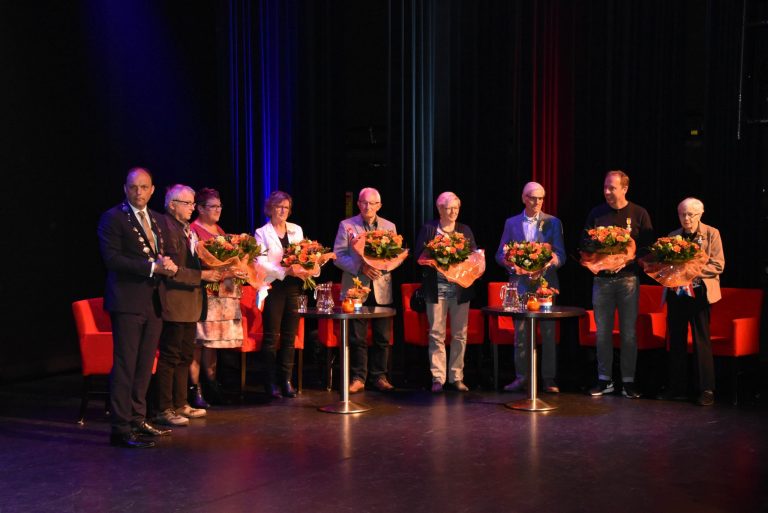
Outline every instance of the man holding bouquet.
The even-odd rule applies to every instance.
[[[623,385],[622,392],[626,398],[639,398],[640,394],[634,384],[637,354],[636,325],[639,302],[639,267],[633,258],[614,268],[597,272],[593,284],[592,299],[597,333],[596,340],[598,384],[589,390],[589,395],[598,396],[614,392],[615,388],[612,375],[613,359],[613,330],[615,313],[618,309],[621,344],[621,373]],[[642,207],[627,200],[626,196],[630,178],[621,170],[611,170],[605,175],[603,192],[606,202],[592,209],[585,223],[585,231],[597,227],[617,227],[626,229],[637,248],[648,248],[653,241],[653,229],[648,212]]]
[[[389,272],[380,270],[366,262],[363,258],[353,247],[353,243],[358,236],[371,231],[389,231],[396,233],[395,224],[376,215],[382,205],[379,192],[373,188],[364,188],[359,192],[358,203],[360,214],[340,222],[334,244],[335,265],[343,271],[341,286],[343,300],[347,291],[354,286],[353,278],[359,279],[363,286],[370,287],[372,292],[363,304],[367,306],[389,306],[393,304],[392,276]],[[392,320],[388,318],[371,319],[373,339],[370,358],[370,372],[372,385],[379,391],[389,391],[394,388],[387,378],[389,343],[392,332]],[[351,320],[350,325],[350,356],[351,382],[349,388],[350,394],[363,391],[368,373],[368,349],[366,343],[367,322],[363,320]]]
[[[524,187],[522,193],[522,201],[525,207],[523,212],[506,220],[499,247],[496,253],[496,262],[508,271],[510,283],[516,284],[519,294],[537,291],[541,278],[547,281],[550,287],[559,288],[557,271],[566,261],[562,225],[559,219],[542,211],[545,194],[543,186],[535,182],[529,182]],[[518,274],[515,266],[511,265],[507,258],[505,247],[511,241],[548,243],[551,247],[552,259],[543,269],[531,274]],[[527,323],[521,319],[515,321],[515,362],[516,380],[504,387],[504,391],[522,391],[529,382],[528,374],[537,370],[529,368]],[[545,393],[560,393],[555,379],[556,366],[555,321],[542,321],[540,325],[543,347],[543,353],[541,369]]]

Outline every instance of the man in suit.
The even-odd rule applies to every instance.
[[[124,187],[125,201],[104,213],[100,218],[97,231],[101,255],[107,270],[107,278],[104,304],[111,317],[113,336],[113,365],[110,378],[111,429],[110,444],[116,446],[130,448],[143,448],[155,446],[155,442],[143,439],[139,435],[154,436],[169,434],[170,430],[157,428],[146,422],[146,398],[162,325],[158,287],[162,277],[173,274],[177,268],[172,260],[163,256],[164,244],[163,232],[158,220],[159,215],[146,207],[154,191],[151,174],[146,169],[137,167],[129,170]]]
[[[364,304],[368,306],[390,306],[393,302],[392,277],[390,273],[380,271],[365,263],[352,247],[352,241],[354,237],[367,231],[378,230],[389,230],[396,232],[395,224],[376,215],[382,205],[379,192],[372,188],[364,188],[359,192],[358,205],[360,214],[340,222],[334,245],[335,265],[343,271],[341,287],[343,297],[346,291],[353,287],[353,278],[359,278],[363,285],[373,288]],[[387,378],[389,346],[392,330],[392,320],[388,318],[372,319],[373,346],[370,351],[370,371],[372,384],[378,391],[389,391],[394,388]],[[367,321],[353,319],[350,323],[350,355],[351,383],[349,388],[350,394],[363,391],[368,373],[368,349],[366,343]]]
[[[504,245],[511,241],[533,241],[551,244],[554,257],[543,276],[551,287],[560,289],[556,270],[565,263],[566,257],[564,245],[562,225],[559,219],[542,211],[545,194],[543,186],[535,182],[529,182],[524,187],[522,193],[522,201],[525,207],[523,212],[506,220],[502,237],[496,255],[496,262],[507,269],[510,277],[510,283],[516,283],[519,294],[536,291],[539,282],[530,279],[529,275],[517,276],[514,268],[505,263]],[[504,387],[504,391],[522,391],[529,382],[528,374],[537,370],[529,368],[527,323],[521,319],[515,321],[515,360],[516,380]],[[558,393],[559,389],[555,380],[556,366],[555,321],[543,321],[539,323],[542,337],[543,353],[541,371],[545,391],[549,393]]]
[[[160,287],[163,325],[159,346],[160,352],[155,378],[155,382],[158,413],[154,419],[155,423],[170,426],[186,426],[190,419],[206,416],[206,410],[193,408],[187,402],[187,385],[189,366],[193,357],[197,323],[203,314],[206,295],[201,281],[215,282],[221,280],[221,272],[214,270],[201,270],[201,263],[196,254],[196,236],[188,225],[195,207],[195,192],[189,186],[178,184],[168,189],[165,199],[166,215],[164,219],[167,255],[178,265],[177,272],[166,278]]]

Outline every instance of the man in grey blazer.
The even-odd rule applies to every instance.
[[[382,205],[379,192],[372,188],[364,188],[359,192],[358,203],[360,214],[340,222],[334,245],[335,265],[343,271],[341,286],[343,298],[347,290],[353,287],[353,278],[357,277],[366,286],[371,287],[372,291],[365,302],[365,306],[390,306],[393,302],[392,277],[390,273],[380,271],[366,264],[352,248],[352,239],[365,231],[380,230],[391,230],[396,232],[395,224],[376,215]],[[372,326],[373,344],[370,350],[370,368],[371,382],[375,388],[381,391],[388,391],[394,388],[387,377],[389,346],[392,330],[392,318],[387,318],[371,319]],[[368,372],[368,349],[366,344],[367,322],[362,320],[352,320],[350,324],[350,355],[351,383],[349,389],[350,393],[363,392]]]
[[[543,275],[550,287],[560,288],[556,270],[565,263],[566,257],[564,245],[562,225],[559,219],[542,211],[545,190],[539,183],[529,182],[524,187],[522,193],[522,201],[525,207],[523,212],[506,220],[502,237],[496,255],[496,262],[507,269],[511,283],[516,283],[520,294],[535,291],[537,284],[527,276],[516,276],[514,268],[506,265],[504,255],[504,245],[511,241],[534,241],[552,244],[553,260]],[[556,367],[555,321],[543,321],[539,323],[542,337],[543,353],[541,370],[545,392],[558,393],[559,389],[555,381]],[[527,373],[537,371],[529,369],[527,324],[522,320],[515,320],[515,361],[516,379],[504,388],[505,391],[522,391],[529,381]]]

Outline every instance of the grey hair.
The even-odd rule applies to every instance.
[[[459,202],[459,206],[461,206],[461,201],[459,197],[454,193],[449,191],[445,191],[439,195],[436,199],[435,203],[438,208],[446,205],[455,199]]]
[[[678,206],[678,211],[682,207],[686,205],[691,205],[691,207],[695,209],[698,213],[704,213],[704,205],[702,201],[694,197],[688,197],[681,201]]]
[[[187,192],[191,193],[194,198],[196,192],[190,187],[186,185],[180,184],[175,184],[167,189],[165,197],[165,208],[168,209],[171,201],[177,199],[179,195],[183,192]]]
[[[531,192],[537,190],[541,190],[545,196],[546,192],[542,185],[536,182],[531,181],[525,184],[522,191],[521,196],[523,203],[525,202],[525,197]]]
[[[379,202],[381,201],[381,197],[379,191],[376,189],[371,187],[367,187],[362,189],[361,189],[358,196],[358,201],[360,201],[366,193],[373,193]]]

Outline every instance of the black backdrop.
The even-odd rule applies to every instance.
[[[395,221],[411,244],[418,226],[435,211],[428,200],[444,190],[454,190],[463,200],[461,219],[474,228],[480,246],[494,252],[505,218],[521,210],[520,189],[532,177],[533,53],[548,27],[534,14],[537,9],[557,21],[559,34],[554,46],[560,73],[561,115],[558,121],[560,166],[557,184],[557,215],[563,220],[570,255],[588,209],[602,201],[601,184],[606,169],[622,167],[632,176],[629,198],[649,209],[659,235],[676,227],[675,204],[691,194],[706,204],[705,222],[721,228],[726,251],[725,286],[762,287],[764,283],[766,156],[764,127],[746,124],[737,140],[742,3],[726,1],[596,1],[592,2],[518,1],[288,1],[282,14],[294,80],[292,168],[278,182],[295,197],[294,218],[310,236],[330,243],[353,195],[363,186],[377,186],[383,197],[382,215]],[[158,188],[151,206],[161,210],[164,187],[176,182],[221,189],[225,206],[222,224],[231,231],[250,229],[264,220],[246,218],[242,195],[253,194],[259,207],[264,190],[258,181],[248,190],[231,157],[230,95],[227,47],[232,2],[153,2],[145,0],[122,6],[104,2],[0,2],[0,61],[3,65],[1,134],[5,189],[0,207],[5,223],[0,381],[74,369],[79,361],[70,302],[102,294],[104,271],[96,248],[95,227],[99,214],[120,200],[125,170],[139,164],[153,170]],[[589,306],[590,275],[571,260],[562,271],[565,302]],[[430,76],[431,161],[424,165],[423,130],[411,120],[424,113],[421,76]],[[503,279],[503,273],[490,262],[486,279]],[[416,271],[409,265],[399,273],[402,281],[412,281]],[[744,61],[747,68],[761,61],[759,48]],[[338,273],[329,266],[322,278],[337,279]]]

